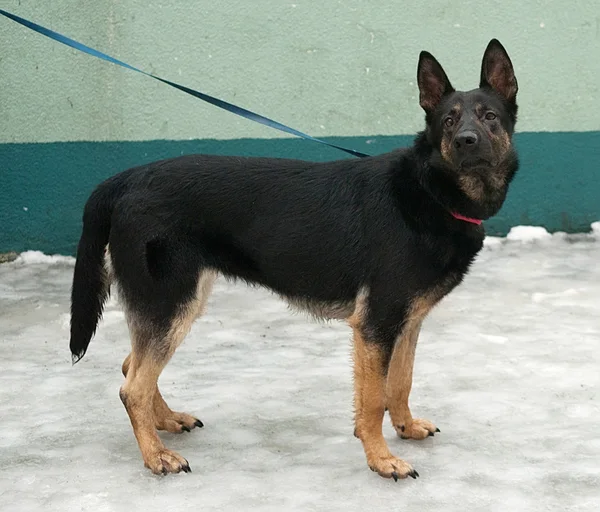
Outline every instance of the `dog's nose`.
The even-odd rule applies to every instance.
[[[456,149],[464,151],[468,151],[472,150],[477,147],[479,142],[479,138],[476,132],[468,130],[466,130],[457,134],[455,138],[455,145]]]

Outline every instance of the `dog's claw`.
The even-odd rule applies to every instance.
[[[198,419],[196,419],[194,423],[195,426],[199,428],[202,428],[204,426],[203,422]]]
[[[429,437],[433,437],[435,435],[434,432],[429,431],[428,434]]]
[[[439,432],[437,433],[441,432],[439,428],[436,428],[436,432]]]
[[[181,428],[181,430],[187,432],[191,432],[191,429],[188,427],[184,425],[182,425]]]
[[[182,471],[186,473],[191,473],[192,471],[189,465],[190,464],[185,464],[187,465],[182,465]]]
[[[398,474],[394,471],[391,475],[395,482],[397,482],[399,477],[398,478]]]
[[[407,475],[415,479],[418,477],[419,477],[419,473],[415,470],[413,470]]]

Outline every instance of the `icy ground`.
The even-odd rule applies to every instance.
[[[157,477],[145,470],[126,414],[118,398],[121,362],[129,351],[124,316],[113,299],[85,360],[72,368],[68,348],[68,302],[73,260],[28,253],[0,268],[0,510],[23,511],[143,511],[156,510],[375,511],[380,510],[457,511],[600,511],[600,224],[594,234],[569,238],[529,228],[515,229],[507,239],[489,239],[465,283],[442,302],[425,323],[418,349],[412,398],[413,414],[433,420],[442,432],[422,442],[397,440],[386,417],[385,434],[394,452],[412,463],[422,478],[393,482],[368,471],[360,443],[353,436],[349,329],[341,323],[319,324],[289,312],[284,304],[266,292],[220,282],[211,299],[207,315],[198,322],[161,377],[163,393],[172,408],[193,413],[205,422],[205,428],[180,435],[162,435],[168,446],[188,458],[194,473]]]

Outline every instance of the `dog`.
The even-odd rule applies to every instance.
[[[125,380],[119,395],[126,409],[146,467],[156,474],[191,472],[187,459],[165,447],[156,431],[187,432],[204,424],[192,415],[171,411],[157,387],[157,378],[204,308],[217,275],[268,288],[295,307],[319,318],[346,320],[353,332],[355,435],[362,443],[369,468],[383,477],[398,479],[420,476],[412,466],[391,453],[381,431],[386,409],[400,438],[422,440],[440,431],[431,421],[414,418],[408,406],[416,344],[422,323],[429,311],[462,281],[484,241],[482,221],[499,212],[518,167],[518,158],[512,142],[517,113],[517,82],[509,55],[498,40],[492,39],[483,54],[479,88],[466,92],[455,91],[441,65],[429,52],[420,52],[417,71],[420,105],[424,109],[426,125],[410,147],[377,156],[320,163],[288,159],[191,155],[155,162],[121,172],[98,185],[86,203],[72,284],[70,347],[74,363],[83,357],[95,332],[112,282],[117,285],[133,345],[122,367]]]

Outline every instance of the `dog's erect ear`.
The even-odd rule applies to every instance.
[[[454,91],[454,90],[447,76],[442,67],[434,57],[426,51],[421,51],[419,58],[417,73],[417,78],[420,95],[420,106],[428,113],[432,112],[440,102],[444,95],[448,94]]]
[[[500,42],[496,39],[492,39],[489,43],[485,51],[482,62],[480,84],[480,88],[490,87],[498,93],[505,99],[510,102],[515,102],[518,87],[512,63],[506,51]]]

